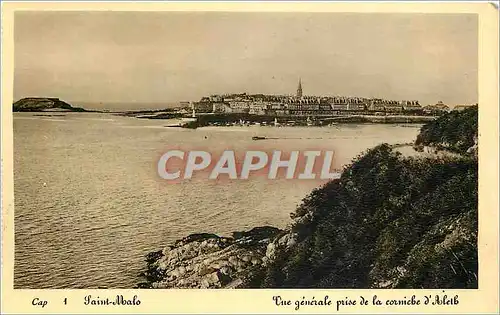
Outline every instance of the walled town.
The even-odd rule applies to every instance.
[[[440,102],[430,105],[422,106],[418,100],[392,100],[377,98],[334,96],[313,96],[303,95],[301,79],[299,81],[296,95],[280,95],[246,94],[248,93],[215,95],[203,97],[197,102],[183,102],[184,107],[189,107],[197,113],[208,113],[227,114],[231,113],[257,115],[282,116],[309,116],[313,117],[322,116],[363,115],[439,115],[450,110],[450,107]],[[466,104],[455,108],[467,107]]]

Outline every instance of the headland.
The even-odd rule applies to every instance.
[[[23,98],[13,103],[13,112],[89,112],[89,111],[79,107],[74,107],[68,103],[57,98],[45,97],[26,97],[28,98]]]

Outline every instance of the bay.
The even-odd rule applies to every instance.
[[[341,167],[365,150],[383,142],[394,144],[414,141],[421,125],[344,124],[327,127],[207,127],[194,130],[164,127],[174,121],[139,119],[99,113],[65,113],[55,116],[39,116],[33,113],[14,113],[14,147],[15,255],[14,288],[132,288],[138,281],[138,275],[144,267],[144,255],[191,233],[205,232],[228,236],[234,231],[250,229],[256,226],[269,225],[284,228],[290,221],[290,213],[310,191],[324,183],[316,180],[297,180],[254,178],[233,181],[185,180],[173,185],[157,175],[157,161],[168,150],[181,147],[186,150],[204,150],[215,153],[229,148],[241,153],[250,150],[331,150],[335,152],[335,167]],[[253,135],[276,139],[252,141]]]

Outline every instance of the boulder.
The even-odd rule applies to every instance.
[[[273,227],[265,226],[242,232],[234,232],[232,238],[220,237],[214,234],[204,233],[192,234],[159,251],[150,253],[146,257],[148,269],[144,274],[153,275],[146,278],[146,282],[141,282],[139,287],[162,288],[213,288],[236,287],[244,284],[243,279],[250,273],[250,269],[261,266],[274,238],[283,231]],[[290,237],[284,239],[286,244],[289,244]]]

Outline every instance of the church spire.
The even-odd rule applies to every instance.
[[[301,78],[299,78],[299,81],[297,91],[297,97],[302,97],[303,93],[302,95],[302,89]]]

